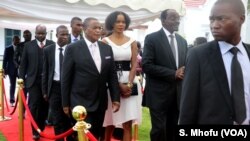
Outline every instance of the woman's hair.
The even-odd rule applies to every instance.
[[[108,31],[112,31],[114,27],[114,25],[117,19],[118,15],[123,15],[125,19],[125,23],[126,25],[125,30],[127,30],[129,26],[131,21],[129,16],[125,13],[121,11],[117,11],[110,13],[107,17],[105,21],[105,27]]]

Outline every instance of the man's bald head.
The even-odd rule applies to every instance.
[[[35,32],[36,36],[35,36],[38,41],[43,42],[46,38],[47,33],[46,28],[46,26],[44,25],[40,25],[42,24],[36,26],[36,31]]]

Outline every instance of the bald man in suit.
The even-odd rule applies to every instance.
[[[38,25],[36,26],[35,37],[37,38],[25,44],[22,56],[21,63],[19,70],[20,75],[19,75],[24,81],[25,86],[28,90],[29,94],[28,104],[32,115],[39,128],[43,131],[45,127],[45,120],[47,116],[48,110],[48,102],[43,98],[42,89],[42,77],[43,55],[43,49],[47,46],[55,43],[51,40],[47,40],[46,37],[47,33],[46,28],[44,25]],[[40,137],[38,132],[32,126],[33,138],[35,140],[39,140]]]

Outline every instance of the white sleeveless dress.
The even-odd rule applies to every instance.
[[[111,125],[122,128],[122,123],[132,120],[134,122],[132,123],[141,124],[142,106],[141,107],[142,98],[141,87],[138,79],[135,75],[134,83],[137,83],[138,89],[138,95],[136,96],[131,96],[127,98],[120,97],[120,108],[118,112],[114,113],[112,111],[112,105],[111,100],[109,95],[108,109],[106,110],[105,117],[103,125],[105,127]],[[130,40],[122,45],[117,45],[111,41],[107,36],[106,38],[104,38],[112,48],[114,56],[114,60],[117,61],[130,61],[132,56],[131,49],[131,45],[135,40],[131,38],[130,39]],[[117,71],[117,74],[119,79],[117,80],[121,83],[128,83],[129,71],[122,71],[122,75],[119,75]]]

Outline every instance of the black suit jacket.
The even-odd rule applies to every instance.
[[[21,64],[19,70],[20,68],[19,73],[20,73],[19,75],[24,81],[25,79],[25,84],[26,88],[30,88],[34,83],[37,78],[39,65],[43,65],[44,64],[39,64],[39,47],[36,39],[33,40],[25,44],[21,60]],[[54,42],[50,40],[46,40],[46,43],[45,48],[49,45],[54,44]]]
[[[63,107],[70,107],[72,108],[78,105],[84,106],[88,110],[86,111],[92,112],[100,108],[104,110],[107,108],[107,92],[108,86],[110,90],[110,94],[112,101],[120,101],[119,87],[118,85],[117,74],[116,74],[112,48],[108,45],[98,41],[98,45],[100,50],[101,60],[101,73],[99,73],[85,41],[86,40],[80,40],[68,45],[65,51],[63,64],[61,85],[62,99],[62,103]]]
[[[71,40],[71,35],[73,34],[69,34],[68,39],[68,44],[72,43]],[[83,35],[81,33],[80,36],[80,40],[83,39]]]
[[[188,56],[185,71],[185,76],[183,82],[183,89],[181,99],[180,124],[233,124],[233,110],[228,82],[223,60],[220,50],[218,42],[213,41],[204,45],[191,49]],[[245,44],[244,45],[246,50],[250,57],[250,46]]]
[[[160,110],[164,109],[175,100],[176,102],[176,94],[180,92],[180,81],[175,80],[175,73],[177,69],[173,54],[167,37],[163,29],[162,29],[157,32],[150,34],[146,36],[142,60],[142,64],[143,70],[146,74],[146,85],[145,87],[146,103],[149,108]],[[181,35],[176,34],[176,38],[178,46],[179,66],[184,66],[186,57],[187,49],[187,43],[185,39],[180,36]]]
[[[22,54],[24,47],[25,43],[28,43],[26,42],[22,42],[18,44],[17,43],[16,51],[15,49],[14,56],[14,61],[15,65],[19,67],[21,60]]]
[[[56,63],[55,60],[55,52],[56,44],[52,44],[48,46],[44,49],[43,64],[43,71],[42,82],[42,86],[43,94],[46,94],[49,98],[51,94],[51,89],[53,81],[54,76],[55,64]]]
[[[8,75],[13,75],[11,76],[17,75],[17,69],[14,63],[14,49],[13,45],[8,46],[7,48],[5,48],[3,61],[3,65],[4,73]]]

